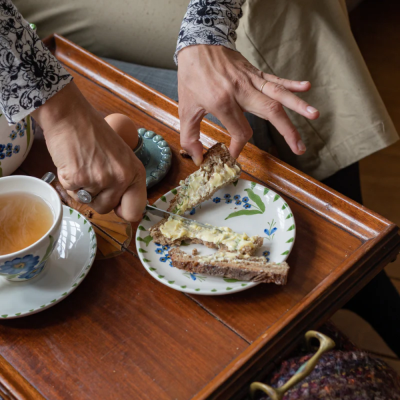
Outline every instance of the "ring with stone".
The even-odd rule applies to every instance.
[[[83,189],[80,189],[77,193],[78,201],[84,204],[88,204],[90,203],[94,200],[94,196],[93,196],[87,191]]]

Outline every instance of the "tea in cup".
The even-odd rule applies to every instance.
[[[62,218],[62,207],[60,199],[56,191],[47,183],[39,179],[26,176],[11,176],[0,179],[0,276],[4,276],[8,280],[21,282],[35,277],[42,272],[59,238]]]

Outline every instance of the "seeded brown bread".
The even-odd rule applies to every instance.
[[[240,170],[236,175],[211,191],[203,193],[201,193],[201,187],[199,194],[202,196],[194,203],[190,203],[186,209],[191,209],[196,206],[212,197],[214,193],[223,187],[235,181],[239,178],[241,171],[241,165],[230,155],[229,151],[225,145],[221,143],[217,143],[209,149],[204,155],[203,162],[200,167],[200,169],[204,170],[206,176],[209,180],[213,174],[213,166],[221,163],[226,164],[230,167],[238,166]],[[179,188],[176,195],[171,201],[168,211],[181,214],[183,213],[178,212],[176,206],[182,202],[182,189]],[[184,180],[184,185],[189,185],[191,174]],[[209,167],[210,171],[206,171]]]
[[[177,239],[170,239],[164,236],[159,228],[169,219],[163,219],[150,228],[150,234],[153,238],[154,242],[163,245],[174,245],[179,246],[182,241],[189,242],[193,244],[201,244],[206,246],[210,248],[221,249],[219,250],[229,251],[226,245],[222,243],[217,244],[188,236]],[[252,255],[258,248],[262,246],[263,242],[263,238],[257,237],[254,241],[254,247],[247,246],[243,247],[240,251],[241,254],[245,254]]]
[[[243,259],[243,256],[238,254],[236,259],[209,260],[207,256],[193,256],[186,253],[177,248],[169,250],[170,258],[174,267],[194,273],[200,273],[208,275],[221,277],[240,280],[267,283],[274,283],[278,285],[286,285],[289,268],[288,263],[284,262],[279,264],[268,262],[262,257],[250,257]]]

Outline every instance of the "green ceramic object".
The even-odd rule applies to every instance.
[[[145,128],[138,129],[139,137],[139,143],[137,147],[134,151],[137,156],[142,162],[146,170],[146,185],[148,189],[153,186],[164,178],[171,167],[172,157],[172,153],[168,144],[161,135],[157,135],[155,132],[146,130]]]

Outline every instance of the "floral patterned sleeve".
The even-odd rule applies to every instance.
[[[10,0],[0,0],[0,108],[10,124],[14,124],[41,106],[50,98],[72,80],[72,78],[45,46],[30,26],[22,17]]]
[[[242,6],[246,0],[191,0],[181,26],[178,38],[177,46],[174,58],[175,63],[178,64],[177,57],[179,51],[188,46],[201,44],[214,45],[222,45],[232,50],[236,50],[235,42],[236,40],[236,30],[239,24],[239,20],[242,16]]]

